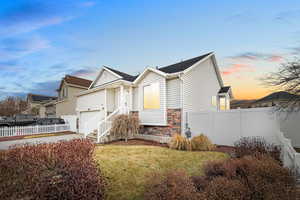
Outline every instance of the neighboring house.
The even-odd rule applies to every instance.
[[[187,60],[161,68],[146,68],[142,73],[137,76],[133,76],[126,73],[115,70],[108,67],[104,67],[100,70],[98,75],[89,88],[89,89],[78,94],[77,105],[77,112],[79,119],[79,133],[89,134],[96,129],[100,132],[98,136],[102,137],[109,133],[110,126],[112,117],[118,114],[131,112],[139,116],[140,121],[143,126],[141,133],[146,134],[161,135],[165,135],[169,136],[175,133],[183,133],[185,130],[185,121],[187,117],[184,113],[212,110],[221,110],[230,109],[230,99],[232,95],[230,87],[224,87],[214,53],[210,53]]]
[[[83,91],[88,89],[92,82],[92,81],[74,76],[66,75],[61,81],[59,88],[57,91],[58,93],[58,100],[55,104],[56,110],[56,117],[60,117],[64,115],[76,115],[76,94]]]
[[[56,100],[52,101],[42,104],[40,108],[40,117],[52,118],[56,117]]]
[[[27,108],[25,112],[23,113],[29,114],[40,115],[40,109],[43,105],[44,104],[52,101],[57,99],[57,97],[49,96],[34,94],[28,94],[27,97]]]
[[[279,105],[281,103],[287,102],[292,99],[296,98],[300,98],[297,96],[289,93],[287,92],[281,91],[279,92],[275,92],[264,97],[253,102],[251,105],[252,108],[261,107],[270,107]]]

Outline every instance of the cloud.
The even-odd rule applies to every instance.
[[[71,75],[78,76],[86,76],[84,77],[88,76],[92,76],[96,74],[94,73],[98,73],[96,72],[99,70],[90,68],[88,69],[80,69],[72,72]]]
[[[92,1],[88,1],[80,3],[80,6],[85,7],[92,7],[96,5],[96,2]]]
[[[235,60],[247,60],[256,61],[261,60],[271,62],[281,62],[283,58],[283,56],[278,54],[269,54],[265,53],[249,52],[244,52],[246,53],[237,54],[239,55],[228,57]]]
[[[24,56],[50,47],[50,43],[49,41],[37,36],[33,36],[35,37],[27,38],[7,38],[0,41],[0,60],[5,60],[5,61],[19,58]]]
[[[28,93],[32,93],[48,95],[55,96],[57,95],[56,90],[58,87],[60,83],[60,80],[57,80],[53,81],[37,82],[33,83],[32,87],[28,92]]]
[[[36,1],[28,3],[28,1],[20,5],[12,8],[1,15],[0,16],[0,36],[8,36],[16,34],[28,32],[39,29],[43,27],[58,24],[72,19],[72,15],[63,13],[62,8],[64,8],[64,4],[61,2],[57,5],[52,4],[47,1]]]
[[[243,72],[254,72],[255,70],[256,69],[250,66],[251,65],[243,64],[232,64],[230,67],[225,70],[221,71],[222,75],[226,76],[234,74],[237,74]]]
[[[294,10],[289,10],[278,13],[274,18],[274,20],[278,22],[289,23],[298,22],[298,21],[300,17],[300,10],[298,9]]]

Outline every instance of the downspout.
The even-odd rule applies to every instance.
[[[182,113],[181,116],[181,134],[182,134],[187,131],[188,131],[189,127],[188,129],[188,114],[186,113],[184,113],[184,109],[183,102],[184,98],[183,95],[184,97],[183,85],[183,81],[182,77],[183,73],[180,73],[178,76],[178,77],[180,81],[180,105]],[[186,123],[184,124],[184,114],[186,115]],[[184,131],[184,127],[185,124],[185,129]]]

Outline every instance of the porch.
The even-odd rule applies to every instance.
[[[89,134],[97,132],[101,132],[100,131],[101,124],[107,124],[102,127],[102,132],[109,128],[109,124],[113,116],[120,114],[127,113],[132,109],[132,87],[129,83],[128,85],[115,82],[95,89],[87,95],[81,96],[78,99],[77,114],[79,122],[78,126],[79,133],[83,134],[85,137]]]

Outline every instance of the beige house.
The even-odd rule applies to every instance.
[[[44,104],[49,102],[54,101],[58,98],[57,97],[49,96],[34,94],[28,94],[27,97],[27,108],[25,112],[23,113],[29,114],[33,114],[41,117],[45,117],[43,110],[43,106]]]
[[[56,117],[56,100],[48,102],[47,102],[43,104],[40,107],[40,111],[39,109],[40,115],[39,113],[40,117],[50,118],[55,117]]]
[[[58,91],[57,89],[58,95],[58,99],[56,103],[55,102],[56,112],[56,117],[60,117],[64,115],[76,115],[76,94],[83,91],[88,89],[92,81],[74,76],[66,75],[62,80],[60,84]]]

